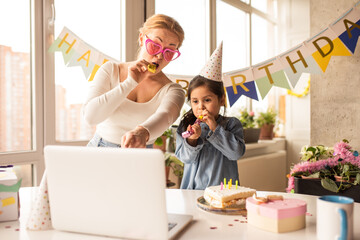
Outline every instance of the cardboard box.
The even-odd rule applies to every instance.
[[[0,166],[0,222],[17,220],[19,217],[19,199],[18,192],[21,184],[21,180],[18,181],[17,177],[14,171],[12,166]]]

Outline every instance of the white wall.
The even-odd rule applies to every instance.
[[[310,95],[300,98],[290,95],[286,95],[286,126],[287,152],[287,169],[289,170],[292,163],[298,163],[300,155],[299,154],[300,150],[303,145],[309,145],[310,141]],[[310,37],[310,0],[286,0],[283,6],[286,9],[282,9],[284,22],[282,27],[286,30],[282,33],[287,35],[285,45],[287,49],[282,49],[285,51],[301,43]],[[308,84],[309,75],[303,74],[293,92],[298,93],[302,93]]]

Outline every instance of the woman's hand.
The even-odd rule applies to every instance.
[[[140,83],[144,78],[150,74],[150,73],[148,70],[148,66],[150,63],[143,59],[141,60],[136,61],[131,65],[129,66],[128,71],[128,75],[132,77],[136,82]]]
[[[149,133],[145,128],[141,126],[137,126],[136,128],[124,134],[122,138],[121,145],[122,148],[145,148],[150,134]]]

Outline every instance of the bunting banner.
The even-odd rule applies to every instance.
[[[120,62],[102,53],[82,40],[67,28],[65,26],[62,31],[54,42],[53,42],[48,51],[50,52],[54,52],[58,51],[62,53],[65,65],[70,67],[77,66],[81,66],[85,76],[89,80],[87,81],[92,81],[97,71],[103,63],[109,61]]]
[[[232,106],[238,99],[241,95],[244,95],[253,99],[258,100],[257,92],[253,76],[253,72],[252,68],[248,68],[237,71],[223,74],[223,80],[230,106]]]
[[[303,73],[321,74],[321,70],[319,66],[311,55],[307,48],[306,48],[304,43],[298,46],[281,55],[279,57],[284,69],[284,71],[292,86],[294,89],[302,74]]]
[[[228,100],[230,107],[233,106],[242,95],[255,100],[264,99],[273,86],[290,90],[296,86],[302,74],[303,73],[320,74],[325,72],[327,68],[332,56],[350,56],[354,54],[360,34],[360,1],[347,11],[340,17],[319,33],[295,47],[281,54],[261,63],[238,70],[223,73],[222,77]],[[62,53],[65,64],[70,67],[75,66],[81,66],[84,73],[88,81],[92,81],[97,71],[104,62],[111,61],[118,61],[102,53],[88,44],[73,33],[68,28],[64,28],[58,37],[49,48],[49,52],[54,52],[58,51]],[[171,80],[180,84],[187,93],[188,84],[194,76],[186,76],[166,74]]]
[[[194,76],[181,75],[167,74],[167,77],[172,81],[177,83],[181,85],[185,92],[187,98],[187,91],[189,84],[191,80]]]

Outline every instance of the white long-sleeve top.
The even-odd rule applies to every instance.
[[[120,73],[118,65],[112,62],[107,62],[100,67],[89,87],[88,91],[88,96],[83,108],[83,114],[85,121],[91,125],[97,125],[96,132],[106,140],[114,143],[121,144],[121,139],[124,134],[129,131],[140,125],[147,129],[150,134],[148,144],[154,142],[178,117],[185,99],[185,92],[178,83],[169,83],[162,87],[152,99],[144,103],[140,103],[129,100],[127,96],[138,84],[134,79],[129,76],[126,80],[120,83]]]

